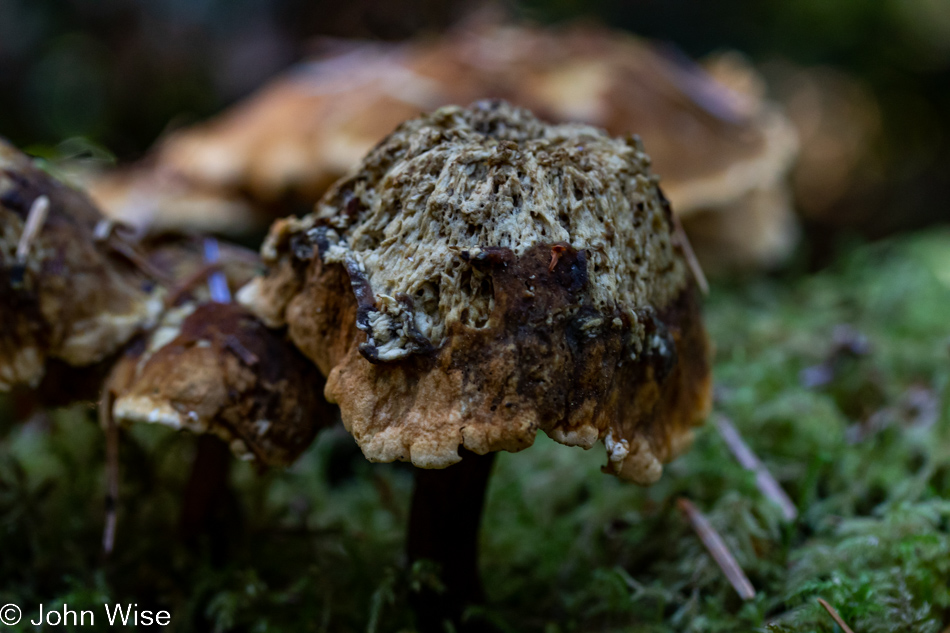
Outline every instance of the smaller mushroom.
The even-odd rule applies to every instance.
[[[96,233],[104,218],[84,194],[63,184],[36,166],[30,158],[0,139],[0,391],[19,385],[38,387],[49,365],[60,363],[69,367],[90,367],[117,353],[134,335],[154,325],[162,311],[164,291],[134,244],[117,232],[100,238]]]
[[[112,413],[119,423],[156,423],[201,434],[210,433],[224,440],[238,457],[257,461],[263,465],[288,465],[309,445],[318,427],[333,420],[335,416],[313,385],[323,380],[281,333],[267,329],[258,319],[231,301],[231,289],[247,284],[261,264],[253,252],[212,239],[164,236],[146,240],[142,245],[148,264],[170,280],[165,298],[165,310],[155,328],[129,346],[111,372],[106,389],[115,395]]]
[[[839,70],[826,67],[801,67],[786,63],[775,63],[768,68],[770,81],[801,138],[801,152],[792,175],[792,182],[798,207],[805,219],[813,223],[830,228],[850,227],[879,234],[883,225],[896,222],[891,214],[882,214],[878,208],[865,202],[882,188],[884,168],[879,150],[883,136],[881,106],[870,89],[858,79]],[[909,209],[903,216],[904,223],[911,219]]]
[[[308,447],[319,428],[335,422],[336,414],[321,396],[323,377],[280,333],[266,328],[256,317],[230,301],[230,289],[246,282],[259,264],[253,253],[209,239],[164,238],[149,240],[149,263],[176,281],[164,301],[167,309],[156,328],[129,346],[106,380],[99,413],[109,441],[109,510],[104,538],[104,550],[111,551],[114,542],[118,491],[117,439],[118,425],[156,423],[201,435],[182,509],[182,534],[187,540],[195,537],[204,527],[211,506],[227,493],[228,449],[240,459],[256,462],[260,467],[289,465]]]
[[[189,302],[167,311],[153,333],[125,354],[113,370],[107,387],[115,394],[113,413],[118,423],[155,423],[200,434],[209,433],[222,439],[237,457],[270,466],[289,466],[309,445],[319,427],[333,422],[335,416],[321,396],[323,379],[312,365],[278,333],[268,329],[246,310],[234,304]]]

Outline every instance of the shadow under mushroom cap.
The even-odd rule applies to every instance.
[[[419,467],[438,468],[457,462],[459,445],[477,453],[527,448],[540,428],[560,443],[589,447],[602,438],[608,443],[611,471],[643,484],[656,480],[665,462],[687,443],[690,427],[704,418],[709,402],[708,348],[687,263],[673,240],[670,210],[649,170],[649,159],[634,139],[613,139],[585,125],[545,125],[528,112],[500,102],[480,102],[468,108],[448,107],[402,125],[364,159],[359,169],[333,186],[310,217],[276,223],[262,252],[271,272],[242,290],[241,300],[272,326],[287,323],[292,340],[327,374],[326,396],[340,405],[343,421],[370,460],[410,460]]]

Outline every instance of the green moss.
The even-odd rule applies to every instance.
[[[815,275],[794,274],[717,285],[707,304],[707,321],[716,346],[717,408],[728,416],[797,504],[801,517],[788,526],[775,505],[759,493],[752,476],[735,463],[713,426],[699,430],[692,452],[670,465],[659,484],[645,490],[600,474],[603,452],[563,448],[542,436],[527,452],[499,456],[486,510],[481,560],[491,605],[472,612],[502,631],[834,631],[833,621],[815,603],[822,596],[860,633],[884,631],[940,632],[950,620],[950,509],[950,233],[943,231],[854,247],[828,270]],[[293,469],[261,475],[242,463],[232,469],[233,496],[220,537],[186,546],[177,536],[180,499],[194,451],[193,437],[142,427],[124,435],[122,446],[122,500],[117,551],[107,560],[98,551],[103,515],[103,442],[89,408],[76,408],[24,425],[0,415],[0,604],[18,603],[32,616],[37,604],[81,606],[126,600],[173,612],[172,631],[411,631],[408,596],[422,585],[439,586],[437,572],[423,564],[408,570],[401,554],[412,470],[401,465],[367,465],[341,432],[324,433]],[[709,516],[759,592],[755,600],[742,604],[673,504],[677,496],[687,496]],[[839,354],[829,382],[817,388],[802,385],[801,371],[829,361],[836,327],[845,323],[868,339],[866,355]]]

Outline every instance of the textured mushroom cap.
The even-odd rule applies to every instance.
[[[187,303],[168,312],[146,341],[127,352],[116,366],[108,384],[116,394],[113,413],[117,421],[127,423],[158,423],[199,433],[212,433],[226,441],[237,456],[269,465],[288,465],[308,447],[319,427],[333,423],[335,416],[321,395],[323,379],[312,365],[287,341],[237,305],[212,303],[201,304]]]
[[[83,194],[61,183],[35,166],[29,158],[0,140],[0,390],[19,384],[36,386],[43,377],[47,359],[58,359],[72,366],[88,366],[114,354],[136,333],[153,325],[162,309],[163,291],[111,247],[107,240],[98,240],[94,233],[102,217]],[[16,251],[31,208],[41,195],[49,200],[48,215],[36,234],[23,261],[18,261]]]
[[[540,428],[561,443],[588,448],[602,438],[608,445],[611,471],[638,482],[654,482],[666,462],[689,441],[690,427],[700,422],[708,410],[710,386],[707,343],[686,262],[673,237],[671,212],[648,168],[649,160],[635,139],[613,139],[588,125],[546,125],[524,111],[499,102],[481,102],[467,109],[450,106],[404,124],[375,148],[351,175],[336,183],[309,217],[276,223],[262,251],[271,272],[243,289],[239,298],[273,327],[287,323],[292,340],[327,376],[326,397],[340,405],[343,421],[371,461],[411,460],[416,466],[438,468],[457,462],[459,445],[478,453],[527,448]]]

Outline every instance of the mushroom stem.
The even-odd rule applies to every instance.
[[[228,485],[231,457],[228,446],[218,438],[210,435],[200,435],[197,439],[197,446],[188,483],[185,491],[181,513],[180,528],[183,540],[194,543],[203,533],[211,536],[212,543],[219,547],[223,546],[222,535],[214,533],[221,528],[221,515],[227,511],[229,490]]]
[[[463,631],[461,617],[466,606],[484,601],[484,593],[478,569],[478,535],[487,487],[494,459],[494,453],[480,455],[461,449],[462,461],[443,470],[417,469],[408,527],[407,552],[410,563],[422,560],[434,561],[440,568],[444,591],[438,592],[426,586],[412,598],[417,618],[419,632],[444,631],[445,620],[452,622],[456,630]]]

